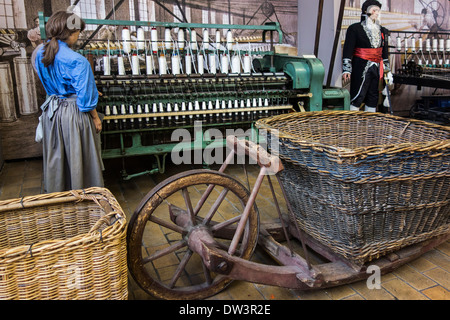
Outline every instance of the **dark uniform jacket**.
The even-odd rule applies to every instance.
[[[373,36],[367,25],[367,20],[363,19],[363,21],[353,24],[348,28],[345,42],[343,50],[343,73],[347,72],[351,73],[352,81],[351,80],[350,94],[352,99],[356,98],[361,89],[364,80],[369,68],[379,68],[379,64],[356,56],[354,55],[357,48],[382,48],[382,55],[384,71],[389,71],[388,52],[388,30],[380,25],[380,32],[378,36]]]

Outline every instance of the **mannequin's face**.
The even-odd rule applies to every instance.
[[[381,9],[379,7],[375,6],[370,6],[372,7],[369,7],[367,12],[372,20],[375,21],[379,19],[380,15],[380,13]]]
[[[66,43],[70,46],[71,46],[77,42],[80,32],[78,29],[77,31],[73,32],[66,41]]]

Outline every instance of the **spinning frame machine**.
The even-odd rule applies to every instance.
[[[99,99],[97,110],[105,115],[102,136],[102,158],[107,159],[147,155],[153,155],[156,161],[151,170],[128,175],[124,167],[122,173],[124,180],[143,174],[164,172],[166,155],[176,146],[184,150],[202,150],[212,144],[225,148],[227,134],[241,135],[254,142],[259,142],[260,137],[253,123],[260,118],[288,112],[305,111],[320,111],[324,109],[348,109],[350,99],[347,90],[339,88],[324,88],[323,81],[325,72],[322,62],[314,56],[291,56],[275,53],[275,46],[282,43],[282,32],[277,22],[258,26],[111,20],[83,19],[88,25],[122,27],[120,40],[89,39],[86,46],[74,49],[83,55],[91,62],[99,91],[103,94]],[[193,139],[174,142],[171,134],[177,129],[185,129]],[[232,31],[239,29],[247,30],[261,35],[235,38]],[[45,24],[49,19],[39,12],[41,36],[45,40]],[[220,130],[222,139],[210,135],[210,129]]]
[[[394,75],[394,83],[400,84],[413,85],[417,86],[419,90],[422,86],[427,87],[445,89],[450,89],[450,33],[446,32],[416,32],[394,31],[391,33],[397,33],[395,40],[395,47],[391,49],[391,54],[401,55],[402,65]],[[450,94],[438,95],[434,95],[423,96],[410,108],[410,117],[414,118],[431,120],[443,124],[450,124]]]
[[[398,54],[402,55],[402,68],[398,70],[393,79],[398,83],[410,84],[421,86],[427,86],[446,89],[450,87],[450,33],[444,32],[433,33],[425,32],[391,31],[398,34],[395,38],[395,47],[389,54]]]
[[[445,30],[447,18],[447,13],[445,8],[440,2],[435,0],[427,1],[418,0],[423,9],[421,14],[425,20],[421,22],[425,24],[417,31],[404,31],[390,30],[390,40],[391,46],[389,55],[401,55],[402,64],[400,69],[394,71],[394,82],[401,84],[417,85],[418,87],[425,86],[446,89],[450,87],[450,34],[449,30]],[[425,25],[428,31],[421,31]]]

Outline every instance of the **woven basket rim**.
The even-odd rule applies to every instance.
[[[113,195],[108,189],[100,187],[91,187],[91,188],[43,194],[0,201],[0,215],[7,211],[19,210],[38,206],[49,205],[60,203],[77,203],[83,201],[90,201],[95,202],[105,200],[110,206],[112,210],[111,212],[98,220],[88,233],[82,234],[65,239],[58,239],[42,241],[29,245],[23,245],[15,247],[0,249],[0,259],[10,259],[16,256],[20,258],[27,255],[36,255],[42,252],[50,251],[69,246],[74,246],[80,243],[89,243],[95,241],[106,241],[110,238],[119,235],[125,231],[126,227],[126,218],[124,213],[119,204]],[[101,232],[97,230],[105,224],[107,219],[115,217],[114,222],[105,228]]]
[[[371,156],[381,154],[395,154],[406,150],[410,152],[421,152],[433,150],[442,150],[450,148],[450,138],[448,139],[420,142],[409,142],[393,144],[382,144],[370,146],[353,148],[353,149],[335,146],[311,140],[302,139],[281,129],[275,129],[271,127],[271,123],[292,118],[312,118],[345,115],[354,115],[368,118],[371,117],[385,118],[400,121],[405,123],[405,129],[411,124],[415,124],[425,126],[436,130],[447,131],[450,135],[450,128],[420,120],[407,118],[376,112],[352,111],[313,111],[309,112],[298,112],[279,115],[258,120],[255,124],[259,130],[264,129],[270,132],[276,130],[279,138],[289,139],[297,144],[301,146],[317,149],[324,151],[328,154],[341,158],[363,156]]]

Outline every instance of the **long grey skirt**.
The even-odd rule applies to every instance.
[[[65,99],[58,99],[54,102],[58,104],[55,112],[49,117],[50,108],[44,110],[41,119],[43,134],[43,161],[44,191],[48,193],[87,188],[90,187],[104,187],[103,173],[104,167],[101,155],[101,145],[100,134],[96,132],[95,126],[89,112],[81,112],[78,108],[76,102],[76,97],[70,97]]]

